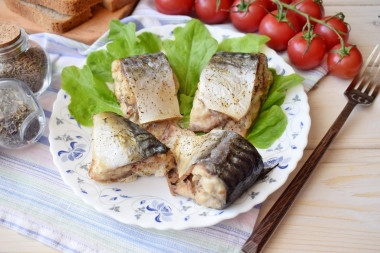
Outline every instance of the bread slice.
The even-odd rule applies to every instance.
[[[111,11],[115,11],[128,4],[133,2],[133,0],[103,0],[103,2],[102,3],[105,8]]]
[[[43,6],[56,11],[63,14],[72,15],[78,15],[84,12],[90,8],[91,7],[101,2],[103,0],[23,0],[29,3],[36,4]]]
[[[22,0],[4,0],[5,3],[10,10],[43,27],[47,29],[48,31],[56,33],[63,33],[77,26],[91,18],[92,15],[90,7],[81,13],[75,16],[63,14],[43,6],[38,5],[29,3]]]

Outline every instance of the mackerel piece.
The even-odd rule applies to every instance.
[[[103,112],[93,116],[92,143],[92,162],[89,169],[89,173],[90,177],[97,181],[103,182],[122,181],[130,182],[137,179],[138,176],[150,176],[148,175],[164,176],[168,170],[175,166],[175,162],[174,157],[167,147],[156,139],[153,135],[127,119],[112,112]]]
[[[251,126],[258,115],[261,105],[266,98],[270,86],[273,80],[272,74],[268,69],[266,56],[262,53],[257,54],[218,52],[211,59],[204,69],[201,74],[190,117],[190,129],[194,131],[208,132],[215,128],[222,129],[231,130],[245,136],[248,130]]]
[[[182,117],[179,111],[179,105],[177,96],[178,84],[174,73],[164,53],[159,53],[142,55],[116,60],[112,63],[112,76],[115,81],[114,86],[114,93],[120,104],[125,117],[137,124],[144,124],[173,119],[177,119]]]
[[[255,183],[264,167],[262,158],[254,146],[240,135],[234,132],[223,130],[212,130],[211,132],[202,136],[184,136],[179,138],[172,149],[177,159],[178,167],[168,171],[167,178],[170,190],[173,195],[180,195],[194,199],[195,202],[206,207],[219,209],[223,209],[230,205]]]

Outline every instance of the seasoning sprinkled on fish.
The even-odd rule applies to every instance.
[[[175,167],[175,159],[170,149],[160,142],[151,134],[136,124],[123,117],[112,112],[103,112],[93,116],[92,141],[92,162],[89,169],[89,173],[90,177],[97,181],[103,182],[122,181],[129,182],[137,179],[138,176],[147,176],[152,175],[159,176],[163,176],[171,169]]]
[[[115,60],[112,65],[112,74],[114,81],[114,93],[120,104],[123,112],[126,117],[135,123],[139,124],[143,124],[172,119],[178,119],[182,117],[179,111],[179,105],[177,97],[178,85],[175,75],[164,53],[160,53],[141,55]]]
[[[208,132],[215,128],[230,130],[246,136],[247,131],[251,126],[258,115],[261,105],[265,99],[273,78],[271,73],[268,69],[266,56],[262,53],[257,54],[218,52],[211,59],[204,69],[201,74],[197,92],[194,99],[193,106],[190,116],[190,129],[194,131],[199,131]]]

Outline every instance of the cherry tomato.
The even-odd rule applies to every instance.
[[[297,68],[305,70],[311,69],[318,66],[322,61],[325,55],[326,51],[326,46],[324,41],[322,37],[317,35],[312,36],[309,47],[308,49],[308,44],[307,39],[303,36],[303,32],[299,32],[296,36],[289,40],[287,51],[290,60]]]
[[[277,5],[274,1],[273,3],[272,0],[263,0],[268,3],[266,4],[269,4],[269,8],[268,11],[272,11],[277,9]],[[291,4],[292,0],[281,0],[279,1],[287,4]]]
[[[262,0],[258,0],[253,2],[248,5],[249,0],[244,0],[245,4],[240,4],[243,2],[240,0],[235,0],[232,4],[232,6],[230,14],[230,18],[232,22],[236,28],[243,32],[250,33],[256,32],[258,30],[260,22],[267,13],[269,6],[266,2]]]
[[[220,3],[218,11],[216,11],[217,4],[217,0],[195,0],[194,7],[195,7],[195,11],[198,17],[204,22],[210,24],[215,24],[220,23],[224,21],[228,18],[229,14],[229,9],[231,5],[232,1],[233,0],[220,0]]]
[[[174,15],[185,15],[189,13],[192,9],[194,1],[195,0],[155,0],[155,4],[158,11],[165,14]]]
[[[292,2],[292,5],[295,5],[297,10],[299,10],[317,19],[321,19],[324,15],[324,8],[321,2],[321,0],[296,0]],[[297,13],[295,13],[295,14],[300,21],[302,27],[306,22],[306,18],[303,16]],[[310,20],[311,24],[315,24],[315,22]]]
[[[335,45],[327,55],[327,63],[329,71],[334,75],[344,79],[350,79],[354,77],[359,72],[361,68],[363,63],[363,59],[361,54],[357,47],[347,43],[345,43],[345,47],[349,49],[346,50],[347,55],[345,55],[340,60],[340,53],[335,51],[342,49],[340,44]]]
[[[266,44],[275,50],[281,51],[286,49],[288,42],[294,35],[300,31],[300,25],[298,20],[294,14],[287,12],[286,17],[292,25],[292,27],[286,22],[282,21],[278,21],[276,17],[271,14],[277,15],[278,11],[275,10],[265,16],[262,20],[259,27],[259,34],[268,36],[271,40]]]
[[[338,36],[334,31],[327,27],[321,24],[317,23],[314,28],[314,32],[321,35],[324,39],[326,43],[327,49],[329,49],[339,43],[340,43]],[[347,42],[349,35],[349,30],[347,25],[344,21],[343,17],[334,17],[328,16],[322,19],[322,20],[326,21],[327,24],[344,33],[345,34],[340,34],[344,41]]]

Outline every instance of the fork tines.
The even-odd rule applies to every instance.
[[[354,90],[366,95],[375,97],[379,91],[379,86],[377,78],[380,71],[379,63],[380,55],[380,51],[379,44],[377,44],[363,65],[363,66],[358,75],[355,77],[346,91],[347,92]]]

